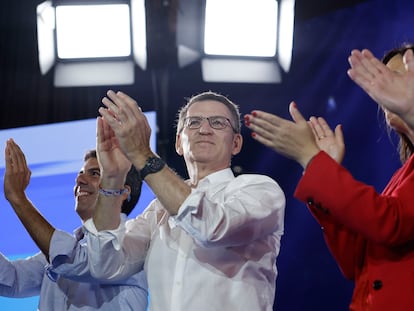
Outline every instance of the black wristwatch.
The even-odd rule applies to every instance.
[[[153,156],[154,157],[149,157],[146,161],[145,165],[140,171],[140,176],[142,180],[149,174],[156,173],[160,171],[165,165],[165,163],[161,158]]]

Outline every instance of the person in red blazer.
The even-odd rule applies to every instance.
[[[386,54],[382,63],[367,50],[361,51],[354,50],[349,59],[351,67],[348,73],[352,80],[362,87],[381,107],[384,112],[387,123],[400,137],[399,153],[403,166],[397,170],[381,194],[372,187],[358,181],[340,164],[344,156],[345,148],[341,126],[339,124],[333,132],[324,119],[312,117],[307,122],[292,101],[289,108],[293,121],[287,120],[263,111],[255,110],[245,116],[245,123],[252,131],[252,137],[275,151],[300,163],[305,170],[295,190],[294,196],[307,204],[308,208],[322,227],[326,242],[344,275],[355,282],[355,286],[350,307],[351,311],[405,311],[414,309],[414,117],[414,73],[413,46],[405,45]]]

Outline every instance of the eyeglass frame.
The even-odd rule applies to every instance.
[[[211,116],[207,117],[201,116],[189,116],[184,118],[183,121],[183,126],[180,131],[181,132],[185,129],[183,128],[195,129],[199,129],[202,125],[203,121],[207,120],[209,124],[209,126],[213,129],[219,130],[223,130],[227,127],[230,127],[233,131],[233,132],[237,134],[237,132],[234,127],[230,119],[224,116],[217,115],[215,116]],[[212,125],[210,118],[223,118],[223,119],[228,122],[225,122],[225,126],[222,128],[217,128]],[[189,118],[196,118],[200,120],[201,121],[199,126],[194,128],[195,127],[191,128],[187,125],[187,120],[191,119]]]

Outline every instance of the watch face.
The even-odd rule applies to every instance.
[[[152,172],[157,172],[162,169],[164,165],[164,161],[161,159],[157,157],[152,157],[154,158],[150,158],[147,163],[149,168]]]
[[[140,172],[141,178],[142,179],[144,179],[148,174],[155,173],[159,171],[164,167],[165,163],[161,158],[155,157],[152,157],[148,158],[145,165]]]

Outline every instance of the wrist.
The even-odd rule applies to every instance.
[[[106,175],[101,173],[100,182],[100,187],[104,188],[115,189],[124,188],[124,186],[127,173],[123,174],[111,176]]]
[[[157,156],[156,154],[151,151],[141,154],[137,155],[136,154],[133,161],[131,161],[134,165],[139,172],[144,166],[145,166],[148,159],[153,157]]]
[[[26,195],[23,193],[22,195],[8,196],[6,198],[12,206],[14,208],[18,208],[24,206],[25,206],[30,202]]]
[[[125,187],[112,189],[110,188],[104,188],[100,185],[98,190],[99,194],[106,196],[110,196],[115,197],[120,196],[128,192],[128,189]]]
[[[147,175],[152,174],[158,173],[160,171],[164,168],[166,164],[165,163],[162,159],[154,155],[149,157],[145,160],[145,164],[139,171],[140,177],[143,181]]]
[[[319,149],[315,151],[317,152],[313,152],[309,154],[302,158],[299,162],[303,168],[305,171],[309,165],[312,161],[315,156],[321,151]]]

